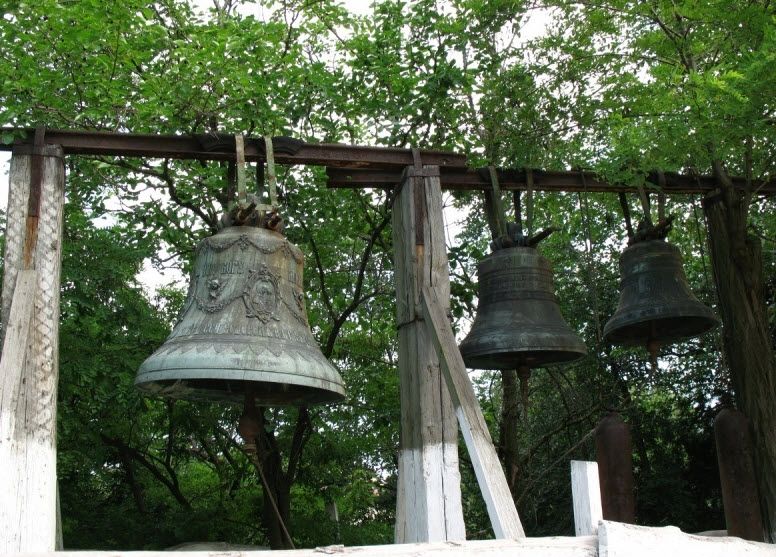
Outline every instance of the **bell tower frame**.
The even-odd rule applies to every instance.
[[[497,539],[512,540],[509,545],[489,545],[497,551],[526,551],[526,555],[552,548],[565,548],[564,555],[592,555],[596,551],[588,540],[544,538],[543,545],[519,541],[525,537],[498,458],[454,338],[449,319],[449,274],[444,237],[441,188],[485,190],[491,187],[488,174],[467,168],[465,157],[447,152],[304,143],[286,138],[275,138],[277,163],[327,165],[330,187],[373,187],[394,189],[393,228],[394,233],[402,416],[396,542],[462,541],[465,537],[461,505],[456,422],[460,426]],[[36,129],[32,130],[5,130],[27,137],[12,146],[0,144],[0,149],[13,148],[6,236],[2,308],[3,348],[0,371],[0,553],[49,553],[62,548],[56,485],[56,398],[58,371],[59,282],[65,178],[63,155],[134,156],[229,160],[235,151],[207,151],[200,138]],[[629,191],[628,187],[606,184],[587,172],[532,172],[533,189],[549,191]],[[713,178],[664,174],[667,193],[708,192],[715,188]],[[502,190],[527,189],[525,169],[498,171]],[[246,160],[263,160],[263,142],[259,139],[246,141]],[[610,522],[609,545],[613,539],[653,535],[639,530],[620,531]],[[776,193],[776,180],[760,187],[760,193]],[[745,180],[733,179],[734,187],[745,188]]]

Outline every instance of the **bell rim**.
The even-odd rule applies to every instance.
[[[270,406],[304,406],[342,402],[347,397],[344,384],[329,380],[308,375],[266,370],[244,369],[226,369],[217,367],[181,368],[167,368],[142,372],[142,365],[141,370],[136,376],[134,386],[146,395],[183,400],[240,403],[244,401],[245,391],[235,391],[233,396],[228,395],[229,391],[214,390],[210,391],[197,390],[196,393],[217,392],[222,396],[187,396],[191,394],[184,390],[180,390],[180,396],[175,396],[170,388],[173,384],[191,381],[214,380],[214,372],[217,372],[217,380],[224,383],[231,382],[254,386],[257,404],[262,405],[261,383],[276,386],[287,385],[291,386],[291,390],[320,395],[314,399],[309,399],[302,403],[292,402],[266,404]]]
[[[554,348],[540,347],[517,351],[513,350],[495,351],[491,350],[487,352],[483,351],[479,354],[471,351],[462,357],[467,368],[490,370],[502,370],[515,369],[524,365],[534,368],[540,368],[548,366],[569,364],[584,358],[587,354],[586,347],[582,346],[580,350],[566,346]],[[541,358],[539,362],[530,362],[534,358]],[[551,355],[556,357],[547,358]]]
[[[615,314],[604,326],[603,335],[605,342],[625,346],[635,346],[642,345],[651,340],[662,342],[679,342],[699,337],[717,328],[721,323],[719,317],[710,309],[698,301],[698,306],[689,311],[683,313],[674,311],[670,313],[648,315],[637,319],[629,319],[625,322],[625,316],[619,317]],[[695,325],[687,334],[678,334],[674,332],[664,335],[637,335],[632,333],[650,322],[671,321],[690,318]],[[699,307],[708,311],[699,312]],[[656,330],[660,330],[659,325]]]

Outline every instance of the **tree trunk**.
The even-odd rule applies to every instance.
[[[519,477],[519,460],[518,439],[519,405],[520,397],[517,370],[502,370],[502,402],[500,432],[500,450],[504,465],[505,473],[510,491],[515,499],[517,492],[517,485]]]
[[[711,259],[716,283],[723,326],[724,349],[730,371],[739,409],[750,418],[755,449],[755,464],[766,541],[776,542],[776,405],[773,401],[776,390],[776,369],[770,335],[764,293],[764,282],[760,241],[746,232],[748,206],[744,195],[727,189],[722,196],[710,197],[705,200],[704,207],[708,222]]]
[[[289,521],[290,517],[290,482],[285,481],[284,475],[280,467],[281,463],[279,458],[270,457],[263,462],[265,476],[269,485],[270,491],[264,488],[262,521],[267,533],[268,541],[271,549],[293,549],[284,528],[284,524],[290,531]],[[276,511],[273,502],[278,506]]]
[[[293,544],[290,538],[290,490],[293,480],[284,472],[282,460],[273,430],[267,430],[266,419],[262,409],[257,415],[260,434],[257,439],[257,452],[256,457],[261,466],[258,471],[261,476],[263,495],[262,525],[266,531],[269,545],[273,549],[294,549]]]

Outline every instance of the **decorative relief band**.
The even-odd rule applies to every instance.
[[[303,257],[299,251],[292,248],[292,245],[285,239],[273,246],[269,246],[258,242],[253,239],[247,234],[242,234],[237,237],[228,240],[218,239],[218,235],[203,240],[197,248],[197,252],[206,247],[216,252],[222,252],[234,246],[236,246],[243,250],[252,247],[256,249],[263,254],[268,255],[275,253],[280,250],[288,257],[292,258],[298,263],[303,263]]]

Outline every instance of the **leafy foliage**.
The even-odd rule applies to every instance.
[[[591,3],[452,0],[382,0],[361,16],[332,1],[216,1],[209,10],[183,0],[105,2],[44,0],[4,7],[0,29],[0,124],[159,133],[234,133],[291,135],[305,140],[454,149],[467,153],[472,164],[556,169],[591,168],[609,181],[654,189],[645,179],[650,169],[707,173],[720,169],[747,177],[754,185],[774,174],[775,18],[769,2],[611,1]],[[282,547],[267,505],[269,491],[289,498],[288,525],[297,546],[385,543],[392,541],[396,487],[399,410],[389,198],[384,192],[325,190],[323,173],[316,169],[280,168],[281,196],[288,238],[305,251],[307,309],[314,334],[345,379],[349,393],[345,404],[303,412],[276,410],[266,413],[267,433],[279,447],[279,481],[266,490],[234,431],[239,409],[141,399],[131,386],[138,364],[163,341],[184,296],[175,284],[148,295],[135,278],[144,264],[189,272],[196,242],[213,232],[229,199],[223,185],[227,167],[214,163],[118,158],[92,159],[73,157],[68,160],[68,203],[63,271],[59,417],[59,470],[66,548],[157,549],[196,539]],[[601,341],[601,326],[617,307],[617,256],[626,244],[618,202],[612,195],[537,194],[532,208],[535,228],[556,224],[563,228],[542,244],[542,252],[554,263],[557,292],[567,321],[587,340],[589,357],[567,367],[535,371],[530,382],[530,407],[520,407],[515,499],[529,535],[572,534],[572,518],[566,461],[595,457],[589,434],[603,411],[617,408],[633,427],[639,522],[678,525],[693,532],[723,527],[711,432],[713,413],[731,384],[716,334],[665,349],[656,372],[650,370],[643,352],[609,347]],[[461,221],[449,245],[453,316],[464,331],[476,308],[476,262],[488,252],[481,198],[457,193],[450,201]],[[705,303],[716,304],[699,200],[677,195],[667,205],[678,221],[670,240],[682,249],[689,281]],[[487,515],[462,446],[464,508],[469,538],[491,536]],[[486,371],[473,377],[494,440],[504,429],[501,378]],[[752,197],[749,209],[751,229],[771,243],[776,234],[771,201]],[[773,255],[766,249],[764,261],[773,331]],[[533,38],[527,31],[538,22],[547,29]],[[303,431],[301,449],[293,451],[296,432]]]

